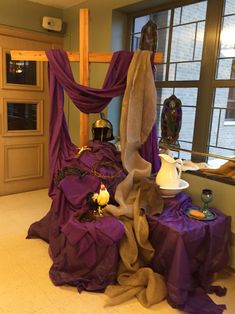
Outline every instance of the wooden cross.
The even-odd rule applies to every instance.
[[[68,57],[70,61],[80,61],[80,84],[87,86],[89,85],[89,63],[93,62],[100,63],[109,63],[112,57],[112,53],[101,53],[89,52],[89,9],[80,9],[79,28],[80,28],[79,32],[80,36],[79,41],[80,48],[79,52],[67,52]],[[31,51],[15,50],[11,50],[11,56],[12,60],[17,60],[40,61],[48,61],[45,51]],[[88,144],[89,132],[89,118],[88,114],[80,112],[80,148]],[[154,56],[154,63],[162,63],[163,58],[162,53],[158,52]]]

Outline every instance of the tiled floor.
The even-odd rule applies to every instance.
[[[47,196],[47,190],[41,190],[1,197],[0,198],[0,314],[30,314],[34,313],[39,314],[92,314],[96,313],[103,314],[127,314],[132,313],[145,314],[158,313],[160,314],[183,313],[172,308],[164,301],[148,309],[144,308],[134,299],[121,305],[113,307],[104,307],[106,295],[97,293],[89,293],[85,292],[78,294],[76,288],[66,286],[62,287],[55,287],[51,282],[48,275],[48,271],[51,265],[51,261],[48,255],[48,245],[44,242],[40,240],[27,240],[25,239],[29,225],[44,216],[47,212],[50,206],[50,200]],[[228,294],[223,298],[213,297],[216,303],[225,303],[228,309],[223,314],[235,314],[235,276],[225,272],[219,278],[215,283],[228,287]]]

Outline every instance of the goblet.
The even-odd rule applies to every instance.
[[[204,203],[202,209],[201,207],[201,211],[207,216],[210,213],[208,205],[213,199],[213,194],[212,190],[208,189],[203,189],[201,195],[201,199]]]

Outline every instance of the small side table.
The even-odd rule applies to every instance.
[[[152,267],[156,272],[161,273],[165,277],[168,290],[168,302],[175,307],[182,308],[187,302],[189,297],[197,287],[203,288],[205,292],[209,291],[211,281],[214,273],[222,270],[228,263],[230,253],[231,217],[225,215],[215,208],[212,209],[217,215],[216,219],[208,222],[192,219],[186,216],[183,212],[193,204],[190,196],[184,193],[180,193],[175,198],[169,199],[165,199],[163,212],[158,216],[154,216],[148,217],[150,232],[150,240],[155,250],[155,254],[152,263]]]

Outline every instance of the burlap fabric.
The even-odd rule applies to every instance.
[[[124,167],[128,173],[127,177],[119,184],[116,190],[115,198],[120,205],[119,207],[108,205],[106,211],[120,218],[124,224],[125,228],[125,235],[120,244],[120,261],[117,281],[117,285],[107,287],[105,293],[110,297],[106,305],[113,305],[118,304],[136,296],[143,306],[148,307],[159,302],[165,298],[167,293],[164,279],[161,275],[156,273],[149,267],[154,251],[149,241],[149,229],[145,213],[152,214],[160,213],[163,207],[163,203],[158,186],[150,179],[151,171],[151,164],[143,159],[139,154],[139,150],[141,146],[146,140],[151,131],[156,118],[156,92],[150,59],[151,52],[147,51],[137,51],[134,55],[128,71],[127,81],[127,85],[123,100],[120,127],[120,133],[122,162]]]
[[[217,169],[200,169],[200,171],[207,174],[216,175],[224,177],[228,177],[230,178],[235,179],[235,160],[233,161],[228,161]]]

